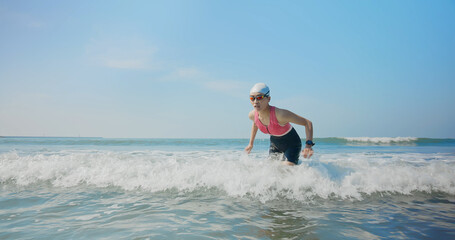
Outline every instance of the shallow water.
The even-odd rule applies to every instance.
[[[302,160],[298,167],[288,167],[267,158],[268,140],[259,140],[252,154],[246,155],[241,151],[249,140],[241,139],[174,139],[90,139],[68,138],[0,138],[0,239],[101,239],[105,238],[150,239],[393,239],[453,239],[455,235],[455,147],[452,140],[439,141],[424,139],[319,139],[315,156],[310,160]]]

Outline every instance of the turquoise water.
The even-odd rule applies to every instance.
[[[316,139],[315,154],[310,160],[302,159],[297,167],[289,167],[267,158],[269,140],[258,140],[250,156],[242,153],[249,139],[116,139],[94,138],[38,138],[9,137],[0,139],[0,239],[229,239],[455,239],[455,139],[393,138],[328,138]]]

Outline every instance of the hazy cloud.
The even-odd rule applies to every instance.
[[[204,77],[205,74],[198,69],[194,68],[179,68],[181,69],[177,69],[175,72],[178,77],[185,78],[193,78]]]
[[[208,81],[203,84],[206,88],[217,91],[227,91],[234,92],[241,91],[248,88],[248,86],[246,82],[237,81],[233,80],[211,80],[213,81]]]
[[[159,68],[159,64],[154,60],[153,55],[157,50],[155,47],[151,46],[141,39],[137,38],[133,38],[113,39],[111,38],[106,40],[94,39],[91,40],[86,49],[87,54],[89,58],[94,64],[109,68],[122,69],[136,69],[153,70]]]
[[[3,7],[0,7],[0,22],[5,22],[9,24],[17,25],[25,27],[34,29],[38,29],[44,27],[45,23],[41,20],[31,15],[19,12],[12,11],[7,9]]]
[[[121,39],[112,39],[106,40],[92,39],[87,48],[87,53],[89,57],[95,64],[109,68],[120,69],[145,70],[160,70],[162,75],[154,80],[163,81],[182,81],[200,86],[205,89],[213,91],[228,93],[235,96],[234,92],[241,92],[248,87],[247,83],[233,80],[221,80],[216,76],[211,76],[207,72],[196,67],[180,67],[170,66],[163,63],[153,55],[158,49],[151,46],[143,40],[139,38],[125,38]]]

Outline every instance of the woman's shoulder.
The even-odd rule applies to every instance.
[[[282,108],[275,107],[275,114],[277,118],[277,120],[281,123],[287,123],[289,121],[289,117],[293,114],[292,112],[286,109],[282,109]]]
[[[255,110],[251,110],[253,111],[250,111],[248,115],[249,119],[254,120],[255,116]]]
[[[276,107],[275,108],[275,114],[278,115],[283,116],[281,115],[286,115],[292,112],[289,111],[289,110]]]

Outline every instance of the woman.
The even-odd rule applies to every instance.
[[[290,123],[293,123],[305,126],[306,136],[306,145],[301,154],[306,158],[310,158],[313,154],[312,146],[314,145],[313,141],[313,129],[312,122],[287,110],[268,105],[271,99],[270,95],[270,91],[267,85],[263,83],[256,83],[250,91],[250,99],[254,109],[249,113],[249,117],[253,122],[249,145],[244,149],[247,153],[251,152],[258,129],[260,129],[263,133],[270,134],[270,145],[269,154],[273,155],[277,154],[281,155],[285,158],[284,164],[289,165],[293,165],[297,164],[302,146],[300,137]]]

